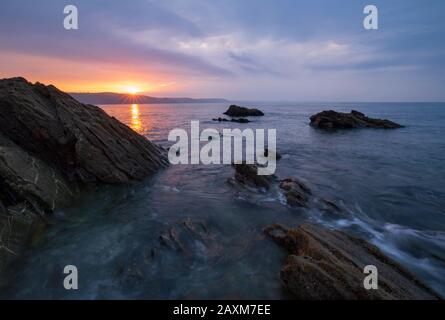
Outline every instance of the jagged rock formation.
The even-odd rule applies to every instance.
[[[254,108],[250,109],[248,108],[235,105],[231,105],[227,111],[223,113],[231,117],[238,117],[257,116],[264,116],[263,112],[259,110]]]
[[[439,295],[422,283],[413,275],[391,259],[386,256],[376,247],[363,240],[348,235],[340,231],[332,230],[311,224],[306,224],[293,230],[285,228],[279,225],[271,225],[264,230],[265,234],[287,250],[289,253],[280,274],[284,289],[296,299],[432,299],[440,299]],[[363,285],[365,276],[364,269],[368,265],[373,265],[377,267],[378,273],[378,289],[366,290]]]
[[[310,117],[311,122],[311,126],[322,129],[341,129],[364,128],[382,128],[387,129],[402,128],[403,126],[391,121],[384,119],[375,119],[367,117],[364,114],[357,111],[353,110],[349,113],[343,113],[330,110],[331,111],[324,111]]]
[[[45,214],[70,203],[75,197],[82,186],[93,184],[107,184],[126,183],[136,180],[140,180],[167,165],[167,160],[161,149],[97,107],[80,103],[67,94],[50,85],[46,86],[40,83],[32,84],[22,78],[0,79],[0,269],[17,254],[32,234],[31,230],[44,219]]]

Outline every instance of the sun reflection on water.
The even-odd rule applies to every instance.
[[[139,105],[137,104],[132,104],[131,107],[131,123],[130,127],[135,131],[139,133],[141,133],[143,128],[142,129],[142,125],[140,115]]]

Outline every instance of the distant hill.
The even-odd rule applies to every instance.
[[[135,103],[142,104],[155,104],[178,103],[227,103],[228,101],[224,99],[218,99],[214,98],[204,99],[180,98],[161,98],[142,95],[135,95],[123,94],[107,92],[101,93],[70,93],[71,96],[82,103],[95,105],[100,104],[131,104]]]

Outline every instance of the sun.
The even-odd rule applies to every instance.
[[[128,87],[127,90],[128,94],[132,95],[136,95],[139,91],[140,90],[136,87]]]

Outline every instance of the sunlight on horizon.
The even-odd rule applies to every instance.
[[[128,94],[133,95],[135,95],[139,93],[140,92],[139,88],[135,87],[131,87],[127,88],[127,90]]]

